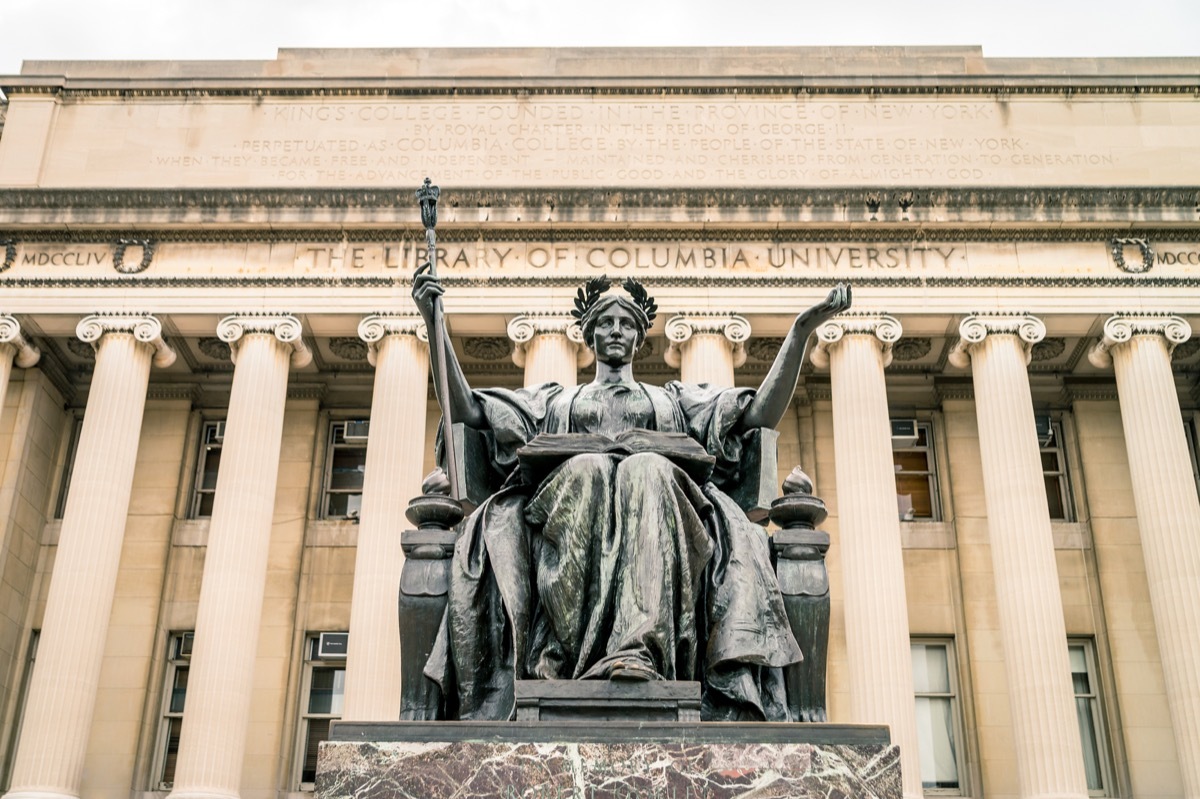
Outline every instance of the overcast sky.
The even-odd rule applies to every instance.
[[[816,0],[465,0],[129,0],[0,0],[0,74],[17,73],[23,60],[92,59],[272,59],[279,47],[838,45],[982,45],[986,56],[1200,56],[1200,0]]]

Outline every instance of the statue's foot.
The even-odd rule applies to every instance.
[[[627,681],[652,681],[661,679],[661,676],[652,668],[639,660],[624,660],[614,662],[609,672],[610,680]]]

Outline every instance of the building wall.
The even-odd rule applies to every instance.
[[[38,366],[14,370],[0,415],[0,780],[8,786],[33,634],[42,628],[62,522],[53,519],[76,420],[85,411],[93,365],[73,335],[79,318],[94,311],[154,311],[180,359],[152,374],[80,793],[90,798],[157,796],[170,636],[195,629],[211,525],[189,516],[204,423],[225,417],[234,367],[214,339],[216,322],[229,312],[297,313],[316,361],[290,374],[240,795],[249,799],[297,795],[308,635],[349,629],[359,524],[322,516],[330,422],[370,417],[373,374],[355,334],[359,319],[384,307],[409,312],[408,271],[422,253],[405,170],[426,168],[358,150],[427,124],[428,154],[480,156],[443,165],[442,239],[452,340],[473,386],[522,384],[505,326],[518,313],[568,310],[577,285],[602,268],[643,275],[667,317],[682,312],[741,313],[767,344],[837,279],[854,282],[857,308],[893,313],[925,350],[886,369],[891,414],[932,424],[941,519],[900,523],[909,633],[953,642],[965,796],[1019,797],[1018,763],[983,480],[978,413],[967,371],[946,363],[964,315],[998,309],[1038,314],[1055,342],[1029,365],[1035,406],[1061,423],[1075,519],[1051,524],[1066,634],[1092,642],[1112,770],[1106,795],[1160,798],[1186,795],[1153,613],[1123,423],[1112,371],[1089,366],[1086,356],[1113,312],[1175,313],[1198,324],[1195,134],[1200,131],[1192,62],[990,62],[968,47],[892,54],[735,51],[695,63],[681,54],[640,53],[634,70],[627,54],[534,50],[505,54],[289,52],[269,64],[27,64],[26,75],[0,80],[9,97],[0,148],[0,242],[13,241],[0,312],[16,314],[43,354]],[[830,721],[851,722],[845,590],[833,419],[836,390],[825,371],[808,367],[779,430],[779,481],[800,464],[829,508],[831,613],[828,677]],[[530,131],[463,134],[472,142],[435,146],[457,114],[541,114],[545,150],[512,159]],[[264,141],[332,142],[324,168],[272,165]],[[1181,345],[1173,369],[1185,413],[1197,411],[1200,353]],[[653,384],[677,378],[660,328],[639,368]],[[428,392],[421,470],[431,472],[439,410]],[[813,159],[803,169],[782,157],[777,127],[807,125],[789,145]],[[736,371],[738,385],[757,386],[769,366],[769,346]],[[624,125],[675,126],[661,135],[599,131],[604,108]],[[631,140],[624,178],[591,147]],[[1152,242],[1156,253],[1144,275],[1117,260],[1138,258],[1138,243],[1113,244],[1121,236]],[[916,153],[902,174],[851,153],[895,154]],[[767,153],[767,166],[748,160],[718,167],[717,153]],[[648,73],[679,92],[646,99]],[[119,241],[127,268],[145,256],[145,272],[117,271]],[[687,115],[708,107],[720,131]],[[142,87],[126,97],[114,93],[124,80]],[[284,78],[313,94],[289,96]],[[430,116],[396,120],[396,109]]]

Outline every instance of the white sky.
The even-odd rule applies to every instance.
[[[982,45],[986,56],[1200,56],[1200,0],[733,0],[426,0],[420,3],[409,0],[0,0],[0,75],[17,73],[23,60],[92,59],[272,59],[278,47],[856,45]]]

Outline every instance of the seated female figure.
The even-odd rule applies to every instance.
[[[653,320],[655,305],[638,283],[625,281],[633,297],[603,293],[610,283],[592,280],[576,304],[586,344],[596,353],[595,380],[570,389],[551,383],[518,390],[471,390],[453,353],[447,352],[447,398],[454,419],[484,433],[496,469],[507,482],[466,520],[455,550],[446,616],[425,673],[441,686],[452,718],[508,719],[514,711],[514,679],[700,680],[702,687],[702,719],[787,719],[781,668],[803,657],[791,633],[771,563],[765,530],[750,521],[722,487],[738,474],[744,435],[752,429],[777,426],[794,392],[807,338],[821,322],[850,306],[850,288],[840,285],[822,302],[797,317],[760,389],[721,389],[671,382],[662,388],[634,381],[631,364]],[[434,299],[444,291],[435,278],[419,270],[412,293],[429,325]],[[530,453],[548,439],[560,458],[550,469],[532,469]],[[626,446],[597,450],[595,433],[612,438],[637,430]]]

